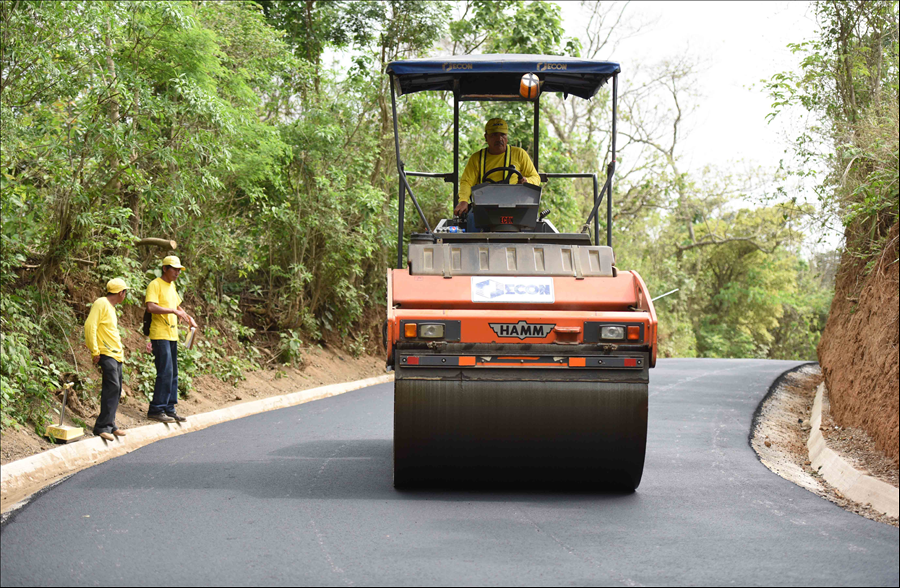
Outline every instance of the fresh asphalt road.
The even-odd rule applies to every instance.
[[[662,360],[651,373],[648,454],[642,483],[635,493],[526,491],[394,490],[391,472],[392,384],[382,385],[311,403],[249,417],[156,443],[79,473],[39,496],[7,521],[0,534],[2,586],[10,585],[431,585],[435,584],[548,585],[898,585],[898,529],[851,514],[768,471],[747,443],[754,411],[776,377],[799,363],[755,360]]]

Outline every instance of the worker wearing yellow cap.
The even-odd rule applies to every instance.
[[[182,300],[175,287],[175,281],[184,267],[177,256],[168,256],[162,260],[162,275],[148,285],[145,298],[145,308],[152,316],[150,328],[150,347],[154,356],[156,371],[156,377],[153,396],[148,411],[148,418],[160,422],[185,422],[186,418],[177,414],[175,406],[178,401],[178,329],[177,324],[178,318],[196,329],[197,324],[193,318],[187,314],[180,305]]]
[[[477,152],[470,157],[460,179],[459,194],[459,202],[453,212],[458,216],[463,216],[468,210],[472,187],[488,179],[499,183],[508,175],[508,183],[529,183],[535,185],[540,185],[540,178],[527,152],[523,149],[508,145],[508,125],[503,119],[493,118],[486,123],[484,136],[488,147]],[[499,167],[508,167],[513,164],[522,176],[507,171],[490,174],[485,177],[486,172]]]
[[[122,367],[124,360],[124,353],[117,325],[115,306],[125,300],[129,287],[122,279],[116,278],[109,281],[106,286],[107,294],[94,301],[84,327],[86,344],[91,353],[93,363],[99,366],[102,372],[100,411],[92,432],[108,441],[112,441],[117,437],[125,436],[125,432],[118,428],[114,422],[120,398],[122,385]]]

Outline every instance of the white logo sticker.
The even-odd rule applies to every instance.
[[[472,276],[471,281],[472,302],[481,303],[537,303],[550,304],[554,303],[553,279],[548,277],[508,277],[496,276],[492,277]]]

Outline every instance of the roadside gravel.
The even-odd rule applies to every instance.
[[[750,443],[762,463],[775,473],[848,510],[870,519],[897,527],[898,519],[887,516],[871,508],[848,499],[838,490],[830,486],[811,466],[807,444],[810,432],[809,418],[817,387],[823,380],[820,368],[814,364],[808,364],[788,373],[770,393],[761,405],[751,432]],[[840,453],[856,467],[879,479],[895,486],[898,482],[897,465],[876,448],[870,437],[860,430],[836,428],[824,402],[822,429],[830,448]]]

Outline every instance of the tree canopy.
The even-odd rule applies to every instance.
[[[446,52],[457,54],[492,52],[559,54],[608,60],[626,5],[585,4],[583,31],[565,31],[558,4],[542,1],[267,0],[227,2],[1,0],[2,76],[0,80],[2,233],[0,260],[3,423],[39,421],[63,373],[72,370],[72,338],[84,317],[73,296],[119,275],[138,293],[152,278],[162,251],[146,245],[148,237],[176,241],[187,270],[179,283],[188,303],[216,327],[210,347],[186,359],[184,387],[197,372],[233,375],[263,362],[259,349],[274,348],[277,359],[291,361],[301,343],[335,337],[357,351],[376,350],[385,294],[384,274],[395,245],[397,190],[388,81],[383,71],[389,61]],[[682,126],[694,107],[703,107],[689,91],[696,69],[689,57],[647,67],[648,75],[624,78],[620,95],[619,173],[614,184],[614,239],[619,267],[639,270],[654,292],[681,289],[659,303],[661,356],[812,358],[828,305],[827,260],[801,257],[803,206],[757,201],[758,176],[710,169],[690,174],[681,165]],[[541,168],[550,172],[603,171],[610,158],[610,91],[606,87],[590,102],[549,95],[542,99]],[[892,94],[896,113],[896,41],[874,16],[871,43],[855,49],[850,69],[872,71],[872,48],[890,38],[877,82],[828,82],[826,76],[774,80],[782,100],[801,100],[817,107],[836,86],[841,100],[821,106],[855,128],[884,112]],[[406,96],[399,101],[401,148],[408,170],[452,170],[452,101],[446,94]],[[461,154],[481,148],[484,120],[499,115],[511,122],[510,143],[531,150],[531,109],[519,104],[465,104],[461,112]],[[578,231],[593,203],[587,181],[550,181],[544,195],[557,227]],[[838,26],[832,37],[806,49],[819,56],[804,66],[808,72],[829,72],[841,66],[843,3],[818,5]],[[449,215],[452,199],[447,183],[417,178],[414,188],[430,220]],[[147,360],[131,357],[125,375],[139,389],[146,389]],[[855,162],[849,172],[868,177],[882,168],[859,166],[865,157],[854,151],[840,151]]]

